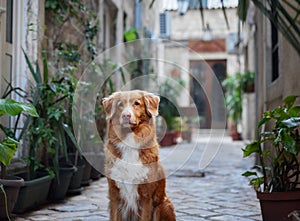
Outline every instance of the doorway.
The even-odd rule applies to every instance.
[[[224,79],[226,78],[227,74],[226,72],[227,68],[226,60],[199,60],[201,61],[195,60],[197,61],[190,61],[190,70],[192,74],[190,81],[191,89],[191,94],[197,108],[198,114],[200,118],[200,128],[210,129],[212,124],[212,113],[211,115],[212,108],[217,107],[219,104],[224,102],[224,96],[219,96],[212,100],[209,99],[214,92],[215,84],[221,84]],[[218,108],[215,111],[214,125],[218,125],[218,121],[220,121],[220,125],[223,125],[221,121],[222,119],[218,119],[218,116],[223,116],[221,112],[220,114],[217,113],[224,110],[222,108],[218,109]],[[215,75],[219,82],[213,82],[213,75]]]

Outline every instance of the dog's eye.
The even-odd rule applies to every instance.
[[[120,101],[118,104],[119,107],[123,107],[124,106],[123,102]]]
[[[140,104],[140,102],[139,101],[135,101],[134,104],[135,106],[139,106]]]

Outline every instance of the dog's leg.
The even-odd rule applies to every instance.
[[[152,211],[153,203],[152,199],[148,198],[142,198],[141,201],[141,207],[140,207],[141,209],[140,214],[139,221],[151,221],[152,219]]]
[[[119,212],[120,199],[120,195],[119,190],[116,185],[114,180],[108,179],[109,189],[109,197],[110,201],[109,205],[110,213],[110,220],[113,221],[122,221],[122,218],[120,210]]]
[[[153,221],[176,221],[176,217],[174,209],[174,207],[171,202],[167,199],[158,206],[155,208],[153,216]]]
[[[156,207],[154,210],[153,217],[153,221],[160,221],[160,213],[161,215],[160,207]]]

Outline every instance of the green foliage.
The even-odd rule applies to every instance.
[[[38,117],[38,115],[35,108],[34,108],[32,104],[27,104],[22,102],[18,102],[11,99],[0,99],[0,116],[4,114],[6,114],[10,116],[14,116],[18,115],[24,111],[29,113],[31,116]]]
[[[58,17],[54,19],[57,19],[59,21],[63,21],[71,17],[78,18],[79,18],[79,15],[80,11],[84,10],[84,6],[81,2],[80,0],[46,0],[45,3],[45,8],[48,10],[52,10],[57,16]]]
[[[126,42],[130,42],[135,40],[138,39],[138,34],[136,30],[137,29],[131,28],[125,32],[124,33],[124,38]]]
[[[17,150],[17,146],[19,142],[15,140],[15,137],[11,137],[11,135],[14,135],[14,131],[13,133],[10,128],[5,127],[4,125],[0,124],[0,127],[6,135],[6,137],[0,141],[0,162],[2,166],[2,173],[1,177],[4,178],[5,174],[5,170],[4,166],[8,166]],[[15,116],[19,115],[23,112],[27,112],[30,115],[34,117],[38,117],[39,115],[37,113],[35,108],[31,104],[27,104],[22,102],[18,102],[14,100],[10,99],[0,99],[0,116],[6,115],[11,116]],[[13,131],[17,130],[13,127]],[[14,125],[17,126],[17,124]]]
[[[241,120],[242,114],[242,91],[243,93],[242,86],[243,88],[242,81],[242,77],[241,73],[236,73],[236,74],[228,76],[222,83],[222,84],[225,89],[225,101],[227,112],[227,116],[232,120],[235,125]]]
[[[6,137],[1,141],[0,146],[1,151],[0,152],[0,161],[4,166],[8,166],[10,163],[10,162],[17,150],[17,148],[18,142],[15,140],[9,137]]]
[[[225,101],[227,112],[227,117],[228,117],[232,120],[234,124],[238,124],[242,117],[242,97],[243,93],[248,92],[247,89],[249,84],[254,84],[254,76],[255,76],[254,72],[249,71],[245,71],[245,73],[241,73],[237,72],[236,74],[227,76],[227,77],[222,83],[223,86],[225,90]]]
[[[33,65],[24,51],[25,58],[28,66],[35,81],[35,86],[31,88],[31,102],[35,107],[40,117],[33,120],[29,127],[28,139],[30,144],[30,152],[28,160],[30,171],[30,175],[34,176],[37,166],[48,167],[50,162],[53,165],[58,165],[58,157],[62,154],[67,155],[67,144],[66,139],[69,137],[77,149],[80,151],[80,149],[70,127],[65,124],[70,123],[70,115],[69,111],[74,93],[74,82],[70,75],[68,76],[55,76],[51,77],[49,74],[47,60],[43,52],[43,73],[36,62],[36,69],[33,68]],[[54,172],[58,173],[58,168],[56,167]]]
[[[249,0],[239,0],[238,5],[238,15],[240,19],[243,23],[245,23],[247,15],[247,13],[249,5]]]
[[[242,88],[243,92],[252,92],[251,89],[254,90],[255,77],[255,73],[248,70],[243,74],[242,75],[242,80],[241,78],[242,84]],[[252,87],[254,88],[251,88]]]
[[[261,165],[262,176],[258,176],[255,172],[247,172],[243,174],[243,176],[250,177],[254,176],[256,177],[250,180],[250,184],[257,190],[268,192],[291,191],[295,190],[299,180],[300,172],[299,162],[297,157],[300,150],[300,135],[299,137],[300,121],[299,114],[300,110],[300,106],[294,105],[297,98],[297,96],[288,96],[283,101],[283,105],[274,109],[265,112],[262,119],[258,123],[258,129],[262,128],[262,126],[269,123],[273,123],[272,129],[268,131],[264,131],[259,134],[259,139],[249,144],[243,149],[244,157],[247,157],[253,154],[258,154]],[[269,142],[270,150],[264,148],[263,144],[267,144]]]
[[[93,10],[86,8],[82,1],[78,0],[46,0],[45,4],[45,8],[53,14],[50,19],[51,19],[55,22],[57,26],[63,27],[64,24],[68,22],[72,19],[78,24],[79,28],[76,28],[76,31],[81,30],[83,35],[86,42],[86,51],[87,49],[89,59],[93,60],[97,53],[97,49],[94,40],[99,30],[99,20],[97,20]],[[54,49],[58,51],[60,57],[62,54],[66,61],[74,65],[80,63],[84,56],[82,55],[84,54],[82,50],[80,52],[77,46],[66,41],[59,42],[55,41],[54,44]],[[55,33],[60,35],[65,33],[58,29],[59,33]],[[55,39],[65,39],[63,38],[57,38]]]
[[[78,46],[73,44],[62,43],[58,43],[57,47],[58,53],[59,58],[63,58],[66,61],[72,64],[76,63],[75,64],[80,62],[81,60],[81,55],[78,51]]]
[[[87,19],[84,29],[84,33],[87,44],[87,50],[89,53],[91,59],[93,60],[97,54],[97,49],[95,45],[94,40],[99,30],[99,23],[98,21],[94,22],[91,22],[90,18],[88,21]]]
[[[177,99],[180,93],[180,87],[179,89],[177,85],[172,85],[175,83],[171,83],[174,81],[167,80],[160,84],[159,83],[159,88],[160,100],[159,109],[161,116],[165,119],[167,126],[168,130],[173,130],[175,129],[177,124],[176,119],[179,115],[179,113],[177,109],[178,107]],[[180,79],[174,79],[179,85],[184,86],[184,81]]]

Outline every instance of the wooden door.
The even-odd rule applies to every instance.
[[[208,60],[204,61],[202,60],[200,61],[190,61],[190,70],[192,74],[191,79],[191,94],[197,108],[200,119],[200,128],[211,128],[212,120],[214,120],[215,125],[218,125],[218,121],[220,121],[220,125],[223,125],[221,121],[223,120],[222,117],[218,118],[218,116],[223,116],[224,113],[217,113],[224,111],[224,108],[218,108],[218,105],[223,103],[224,96],[218,96],[210,100],[212,93],[215,93],[214,89],[216,85],[214,84],[220,84],[226,77],[226,60]],[[215,113],[216,113],[214,119],[212,119],[211,114],[212,108],[216,108]],[[215,75],[218,80],[219,81],[215,83],[213,75]]]

